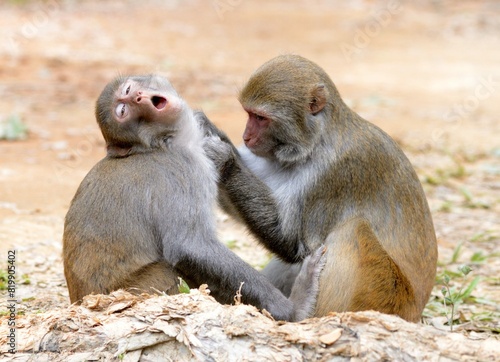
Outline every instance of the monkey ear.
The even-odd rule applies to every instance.
[[[325,85],[320,83],[321,84],[317,84],[311,92],[310,97],[309,107],[309,111],[314,115],[320,112],[325,106],[329,95]]]
[[[107,145],[107,155],[110,157],[116,158],[127,157],[130,152],[132,148],[131,146],[110,145]]]

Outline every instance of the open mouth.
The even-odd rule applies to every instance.
[[[164,108],[167,104],[167,99],[163,97],[159,96],[153,96],[151,99],[153,104],[156,109],[160,110]]]

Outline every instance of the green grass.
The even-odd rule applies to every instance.
[[[4,139],[10,141],[18,140],[22,140],[27,138],[28,130],[27,126],[23,122],[20,116],[16,114],[8,116],[6,120],[0,121],[0,140]]]
[[[465,265],[458,268],[458,272],[451,273],[447,271],[444,272],[440,279],[440,284],[442,284],[441,292],[442,296],[440,301],[444,307],[443,311],[448,321],[448,325],[450,326],[450,331],[453,331],[453,326],[455,322],[459,305],[467,301],[471,297],[472,293],[480,281],[480,277],[475,277],[471,282],[466,285],[465,283],[465,279],[472,270],[469,266]],[[452,285],[451,281],[452,278],[456,279]]]
[[[178,289],[179,293],[184,294],[190,294],[190,288],[186,281],[185,281],[180,277],[178,277],[179,281],[178,285]]]

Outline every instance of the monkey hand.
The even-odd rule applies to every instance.
[[[323,244],[318,248],[311,254],[305,258],[302,265],[300,274],[310,277],[311,284],[313,284],[315,289],[319,289],[319,280],[320,274],[324,267],[326,262],[326,255],[327,247]]]
[[[204,113],[205,112],[201,111],[197,110],[198,111],[194,111],[194,116],[200,127],[204,132],[205,136],[214,135],[212,134],[217,134],[218,129],[217,128],[208,118]]]
[[[291,294],[289,299],[294,303],[294,314],[293,321],[299,321],[313,315],[315,310],[317,296],[319,292],[319,281],[321,273],[326,263],[326,247],[322,244],[318,249],[304,259],[302,266],[292,288]]]
[[[224,141],[217,135],[208,135],[203,140],[203,148],[208,158],[214,163],[216,168],[221,174],[234,162],[235,158],[235,151],[231,144]]]
[[[208,118],[202,111],[195,111],[195,117],[204,133],[205,137],[210,137],[215,136],[220,138],[220,140],[228,144],[235,150],[237,150],[232,143],[227,135],[221,130],[216,127]]]
[[[197,121],[201,129],[203,130],[205,137],[214,136],[219,136],[222,140],[226,141],[230,141],[229,140],[225,134],[225,133],[218,129],[208,118],[202,111],[195,111],[194,114]]]

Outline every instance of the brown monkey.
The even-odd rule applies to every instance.
[[[276,255],[263,272],[288,296],[302,259],[323,242],[327,248],[327,261],[320,280],[320,288],[315,315],[322,316],[331,311],[355,311],[372,309],[391,314],[396,314],[410,321],[418,321],[430,295],[436,271],[437,247],[433,225],[427,202],[418,178],[409,161],[395,142],[379,128],[363,119],[344,103],[329,76],[316,64],[300,56],[284,55],[270,60],[255,71],[241,91],[239,99],[249,118],[243,136],[245,144],[237,151],[224,134],[210,124],[206,127],[213,135],[204,147],[221,171],[220,202],[226,211],[243,221],[265,246]]]
[[[107,293],[120,288],[131,288],[140,292],[164,291],[170,294],[177,292],[177,276],[182,277],[192,287],[206,282],[215,298],[222,303],[231,303],[242,281],[243,301],[268,310],[276,319],[297,320],[305,318],[313,311],[322,263],[320,250],[304,266],[305,277],[296,284],[289,299],[271,284],[267,278],[248,265],[217,240],[213,210],[217,195],[217,174],[213,164],[206,156],[202,147],[203,135],[201,124],[205,119],[203,113],[194,113],[179,96],[167,80],[157,76],[134,76],[116,79],[105,87],[96,104],[96,118],[107,145],[108,155],[94,166],[82,182],[66,215],[63,239],[64,268],[71,302],[77,302],[89,293]]]

